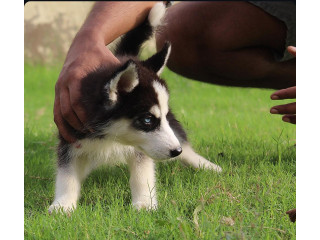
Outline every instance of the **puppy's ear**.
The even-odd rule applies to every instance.
[[[115,73],[111,79],[111,81],[106,84],[105,88],[107,91],[109,99],[113,102],[117,102],[118,94],[122,92],[128,93],[134,90],[135,87],[139,84],[139,80],[138,75],[137,66],[135,62],[131,60],[129,60]]]
[[[150,69],[156,73],[159,77],[167,63],[168,59],[170,55],[171,49],[171,44],[168,42],[166,42],[161,50],[157,53],[148,59],[142,62],[144,66]]]

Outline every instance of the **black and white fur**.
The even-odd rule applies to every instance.
[[[82,80],[82,87],[83,103],[88,113],[89,122],[87,128],[92,131],[85,133],[74,131],[79,140],[81,147],[77,148],[74,144],[69,144],[60,137],[60,142],[58,148],[58,167],[56,179],[56,186],[55,199],[50,207],[49,212],[60,209],[64,211],[70,211],[75,208],[79,197],[81,184],[89,173],[102,164],[114,164],[122,161],[129,165],[132,200],[133,206],[137,208],[155,209],[157,205],[155,182],[155,160],[163,160],[175,157],[185,164],[197,168],[203,168],[220,172],[221,168],[196,153],[189,144],[185,132],[170,110],[168,105],[169,95],[166,83],[159,77],[167,62],[171,47],[167,42],[162,50],[145,61],[140,61],[136,58],[142,44],[151,37],[155,27],[159,25],[165,13],[165,6],[161,3],[157,3],[150,12],[148,18],[140,26],[126,34],[121,40],[115,52],[116,55],[121,62],[121,66],[116,66],[105,68],[101,68],[91,73]]]

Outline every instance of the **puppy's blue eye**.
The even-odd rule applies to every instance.
[[[144,118],[144,120],[143,120],[145,124],[150,124],[151,122],[151,117],[146,117],[148,118]]]
[[[140,122],[144,125],[146,126],[150,126],[153,125],[155,119],[153,115],[147,114],[140,118]]]
[[[140,130],[147,132],[151,131],[155,129],[159,126],[160,122],[160,119],[156,118],[155,116],[150,113],[144,113],[146,114],[142,114],[136,119],[137,120],[133,122],[133,126]]]

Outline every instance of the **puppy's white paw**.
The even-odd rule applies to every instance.
[[[51,206],[50,206],[48,210],[49,214],[53,213],[54,212],[58,213],[60,212],[69,213],[73,212],[76,208],[76,206],[72,203],[61,203],[58,201],[54,201]]]
[[[222,172],[222,168],[219,166],[211,162],[207,161],[202,165],[201,164],[201,168],[211,170],[217,172]]]
[[[133,205],[137,210],[145,209],[148,210],[156,210],[157,208],[157,202],[152,202],[152,203],[149,201],[136,201],[138,202],[134,202]]]

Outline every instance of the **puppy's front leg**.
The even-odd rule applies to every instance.
[[[143,154],[137,153],[133,158],[129,160],[128,165],[129,163],[130,177],[130,184],[132,196],[132,202],[133,206],[137,208],[138,210],[142,208],[151,209],[156,209],[157,205],[155,183],[155,167],[154,163],[152,159]]]
[[[53,212],[52,211],[61,209],[66,212],[71,211],[76,208],[77,201],[80,195],[81,183],[90,172],[93,168],[92,163],[87,157],[77,157],[70,151],[68,155],[60,156],[58,160],[59,164],[56,178],[56,182],[55,199],[52,204],[49,208],[49,213]],[[74,156],[69,159],[65,156]]]
[[[65,212],[69,212],[76,208],[76,204],[80,194],[81,182],[77,173],[72,166],[66,166],[62,167],[59,167],[57,172],[56,181],[55,199],[52,204],[49,208],[49,214],[60,209]]]

